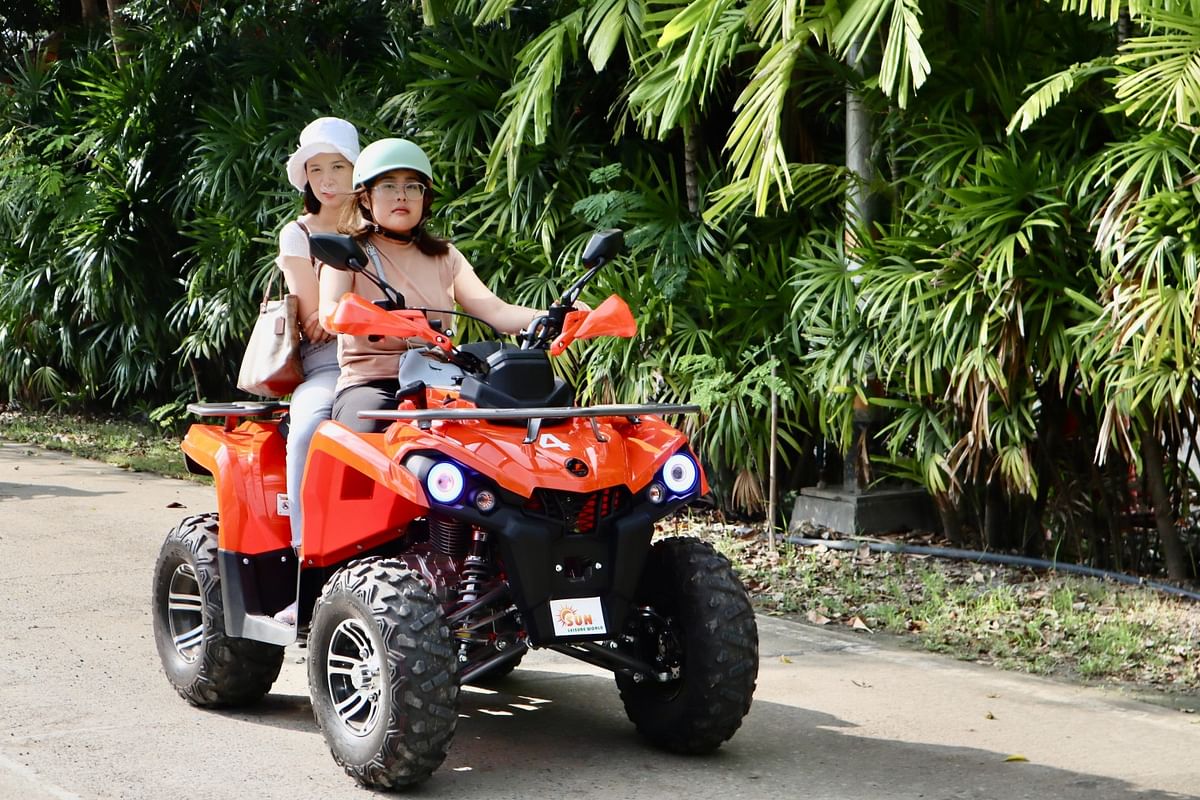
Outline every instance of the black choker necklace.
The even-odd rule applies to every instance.
[[[382,228],[383,227],[375,223],[373,233],[374,233],[390,240],[406,244],[412,243],[416,237],[415,232],[408,234],[395,232]]]

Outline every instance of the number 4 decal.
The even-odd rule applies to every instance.
[[[538,446],[543,449],[554,448],[569,452],[571,448],[552,433],[542,433],[538,441]]]

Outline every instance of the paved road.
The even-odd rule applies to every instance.
[[[1175,798],[1200,796],[1200,712],[1191,715],[1106,692],[996,671],[897,648],[872,638],[760,617],[762,664],[756,701],[739,734],[712,758],[684,758],[662,754],[641,744],[624,716],[612,680],[605,673],[556,654],[535,652],[498,692],[466,692],[455,744],[444,767],[413,795],[423,798],[848,798],[1038,798]],[[313,720],[305,689],[304,650],[290,649],[276,689],[260,707],[240,712],[200,711],[179,700],[159,670],[147,606],[152,567],[162,536],[182,515],[212,509],[209,488],[137,474],[9,443],[0,443],[0,800],[90,799],[362,798],[366,795],[333,764]],[[1005,762],[1016,753],[1029,762]]]

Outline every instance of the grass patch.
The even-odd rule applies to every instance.
[[[1047,573],[898,554],[841,551],[783,544],[772,554],[757,531],[696,519],[679,531],[706,538],[731,559],[762,613],[794,615],[813,623],[898,635],[931,651],[1009,669],[1091,683],[1108,683],[1180,694],[1200,692],[1200,604],[1137,587],[1059,573]]]
[[[31,444],[81,457],[104,462],[126,469],[178,478],[199,479],[187,472],[177,436],[173,436],[150,424],[97,415],[53,413],[33,413],[0,407],[0,438],[16,442]]]

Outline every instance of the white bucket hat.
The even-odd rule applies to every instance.
[[[320,153],[338,152],[353,165],[357,159],[360,151],[357,130],[352,124],[343,119],[332,117],[323,117],[315,120],[307,125],[300,134],[300,146],[288,159],[286,168],[289,181],[299,191],[303,191],[307,181],[305,166],[307,160]]]

